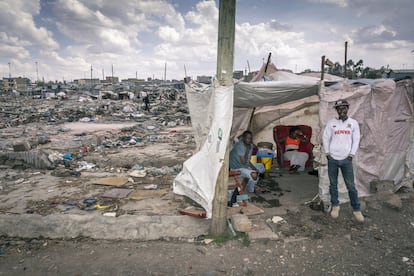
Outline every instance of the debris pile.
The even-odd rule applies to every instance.
[[[47,99],[39,99],[28,96],[2,96],[0,103],[0,156],[1,192],[8,195],[8,202],[0,205],[0,212],[31,213],[45,215],[55,212],[71,212],[102,211],[107,216],[117,216],[124,213],[148,212],[161,213],[166,210],[156,210],[160,206],[153,206],[142,209],[132,206],[122,209],[122,205],[135,205],[129,201],[170,196],[179,197],[172,194],[172,181],[181,169],[183,162],[191,155],[195,146],[184,92],[174,89],[161,87],[150,90],[150,109],[146,111],[141,99],[133,95],[117,100],[112,97],[95,97],[83,92],[74,93],[64,97]],[[33,191],[24,196],[24,191]],[[181,205],[179,199],[176,204]]]

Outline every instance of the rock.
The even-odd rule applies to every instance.
[[[382,194],[380,193],[385,193],[393,191],[394,187],[394,185],[392,181],[374,181],[370,182],[370,192],[373,193],[377,193]]]
[[[249,218],[245,215],[241,214],[233,214],[231,218],[232,224],[235,230],[241,232],[247,232],[251,231],[252,227],[252,223]]]
[[[399,210],[403,209],[402,208],[402,201],[400,197],[394,194],[393,194],[389,196],[389,197],[385,202],[386,205],[392,209]]]

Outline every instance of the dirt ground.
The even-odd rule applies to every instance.
[[[245,236],[223,242],[215,241],[209,243],[205,236],[194,240],[165,240],[149,242],[90,240],[92,239],[78,239],[69,241],[40,239],[25,240],[2,237],[0,244],[0,275],[189,275],[414,275],[414,198],[412,194],[396,194],[402,201],[401,209],[376,198],[367,199],[365,208],[366,222],[360,225],[354,221],[349,207],[343,204],[338,221],[334,221],[325,213],[313,210],[306,206],[300,206],[297,212],[284,215],[286,222],[278,225],[276,231],[282,235],[285,239],[276,241],[264,239],[251,241]]]
[[[300,178],[290,186],[284,186],[284,181],[295,176],[283,175],[275,171],[260,185],[271,193],[259,196],[252,196],[251,201],[264,210],[263,214],[250,217],[254,225],[266,226],[266,220],[276,215],[280,204],[285,211],[281,216],[284,220],[270,228],[280,239],[250,239],[245,235],[223,241],[218,240],[212,241],[207,237],[176,240],[166,239],[148,242],[94,240],[87,238],[78,238],[73,240],[21,239],[10,237],[0,237],[0,275],[414,275],[414,196],[413,192],[376,195],[362,200],[363,212],[366,218],[365,224],[357,224],[347,203],[342,205],[339,220],[333,220],[325,213],[302,204],[317,194],[317,183],[309,194],[299,196],[296,206],[286,206],[286,200],[304,189],[308,183],[302,183]],[[102,129],[88,128],[94,135],[84,134],[85,128],[77,128],[71,133],[56,130],[56,126],[50,125],[51,142],[38,147],[53,149],[77,149],[91,138],[97,146],[83,155],[81,160],[97,165],[96,169],[83,171],[80,176],[54,174],[59,170],[45,171],[35,169],[13,162],[0,166],[0,214],[28,214],[72,213],[81,214],[86,211],[68,207],[65,202],[80,201],[89,196],[99,196],[111,188],[94,185],[96,179],[111,176],[125,176],[133,166],[146,167],[146,177],[136,177],[125,187],[139,190],[152,183],[168,190],[168,194],[162,198],[144,201],[135,201],[124,199],[104,203],[119,207],[120,214],[165,215],[177,214],[177,209],[187,207],[191,202],[172,193],[172,182],[182,163],[193,153],[194,142],[188,126],[174,129],[160,128],[155,136],[147,133],[147,140],[129,146],[120,139],[136,133],[152,131],[148,126],[157,125],[147,120],[134,128],[121,134],[106,125],[104,134],[98,134]],[[2,136],[18,137],[16,129],[6,128]],[[35,125],[31,129],[36,129],[42,125]],[[77,127],[84,124],[72,124]]]

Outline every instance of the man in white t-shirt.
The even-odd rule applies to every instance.
[[[330,182],[331,211],[331,217],[335,219],[338,218],[340,210],[338,196],[338,173],[340,168],[347,188],[351,206],[352,206],[355,219],[359,222],[364,222],[364,217],[360,209],[360,205],[358,197],[358,192],[355,186],[353,166],[352,161],[358,149],[360,140],[360,131],[358,122],[347,115],[349,104],[346,100],[341,99],[341,100],[336,101],[334,107],[338,114],[338,118],[331,119],[326,126],[323,135],[323,145],[328,161],[328,174]]]
[[[144,111],[145,110],[149,111],[149,99],[148,92],[146,90],[142,90],[140,93],[141,98],[142,98],[145,105]]]

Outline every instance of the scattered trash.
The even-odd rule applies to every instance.
[[[102,214],[104,215],[102,216],[111,217],[116,217],[117,215],[117,213],[115,212],[107,212]]]
[[[158,186],[155,184],[152,184],[144,186],[144,189],[149,190],[154,190],[158,189]]]
[[[63,153],[63,159],[69,160],[73,160],[73,155],[69,153],[65,153],[64,155]]]
[[[278,216],[273,216],[272,218],[272,222],[276,224],[280,222],[284,222],[284,219],[282,217]]]
[[[90,163],[89,163],[85,161],[82,161],[78,163],[78,166],[77,171],[88,170],[89,170],[95,167],[97,165]]]
[[[91,198],[87,198],[83,200],[83,203],[87,205],[85,206],[90,206],[96,203],[97,201],[97,199],[93,197],[89,197]]]
[[[147,172],[146,174],[146,171],[142,170],[134,170],[132,171],[131,171],[127,174],[130,176],[138,178],[142,178],[146,176]]]
[[[17,180],[13,183],[18,184],[22,183],[26,180],[24,178],[21,178]]]
[[[91,118],[87,117],[85,117],[78,120],[81,122],[90,122],[91,120]]]

